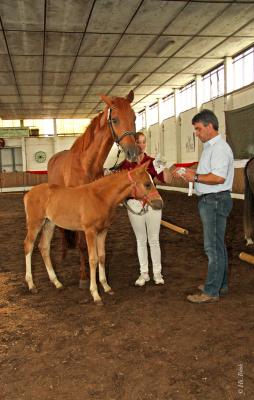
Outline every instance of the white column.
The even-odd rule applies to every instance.
[[[149,128],[148,117],[149,110],[149,106],[146,106],[145,109],[146,126],[146,130],[147,136],[146,134],[147,140],[147,148],[146,150],[149,155],[151,151],[151,133]]]
[[[162,114],[163,106],[163,99],[161,98],[159,99],[158,100],[158,114],[159,132],[159,148],[158,150],[160,154],[164,156],[165,155],[164,146],[164,133],[163,116],[163,112]]]
[[[181,126],[180,107],[180,90],[178,89],[174,89],[174,104],[175,108],[176,124],[176,133],[177,151],[177,163],[180,163],[182,159],[181,150]]]
[[[232,109],[233,107],[233,98],[232,94],[227,95],[227,93],[231,93],[234,89],[233,72],[233,62],[232,57],[225,57],[224,62],[224,91],[225,95],[224,98],[224,108],[225,110]]]
[[[56,118],[54,118],[53,121],[53,126],[54,136],[57,136],[57,129]]]
[[[21,138],[22,154],[22,161],[23,171],[24,173],[27,169],[27,165],[26,148],[26,138],[24,137]]]
[[[201,111],[203,103],[203,91],[202,76],[200,75],[196,75],[195,79],[196,85],[196,105],[197,113]],[[195,141],[196,155],[199,160],[203,150],[203,146],[202,142],[195,137],[194,139]]]
[[[203,91],[202,80],[202,76],[200,75],[196,75],[195,79],[196,85],[195,91],[196,95],[196,104],[197,112],[199,112],[201,110],[203,102]]]
[[[57,151],[57,143],[58,139],[57,134],[57,127],[56,120],[54,117],[53,121],[53,125],[54,135],[52,139],[53,139],[53,149],[54,155]]]

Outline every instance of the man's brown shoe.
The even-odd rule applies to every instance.
[[[223,288],[221,289],[220,290],[220,296],[224,296],[228,294],[228,290],[227,288]],[[203,292],[204,290],[204,286],[206,286],[202,284],[198,286],[198,289]]]
[[[200,293],[202,294],[193,295],[189,295],[187,296],[187,300],[193,303],[201,304],[202,303],[212,303],[217,302],[219,301],[219,297],[213,297],[208,295],[204,293]]]

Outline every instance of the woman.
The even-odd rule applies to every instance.
[[[137,286],[144,286],[146,282],[150,281],[148,266],[148,258],[147,239],[149,243],[153,269],[153,277],[155,284],[164,284],[164,280],[161,271],[161,253],[159,240],[159,236],[162,211],[160,210],[153,210],[149,205],[146,212],[142,212],[142,205],[139,200],[129,199],[127,203],[129,219],[136,237],[138,257],[140,266],[140,275],[134,284]],[[149,156],[145,153],[146,147],[146,136],[141,132],[136,133],[136,142],[140,150],[138,162],[129,162],[128,160],[124,160],[120,165],[120,169],[126,169],[130,170],[134,168],[139,164],[143,164],[150,159],[150,163],[147,170],[151,176],[153,180],[155,178],[160,182],[165,182],[170,180],[168,168],[157,174],[154,164],[155,159]]]

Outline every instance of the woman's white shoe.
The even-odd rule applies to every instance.
[[[141,273],[141,274],[137,280],[135,282],[135,286],[140,286],[140,287],[144,286],[146,282],[150,281],[150,277],[149,277],[148,273]]]
[[[162,285],[164,284],[164,280],[161,274],[154,275],[154,278],[153,278],[156,285]]]

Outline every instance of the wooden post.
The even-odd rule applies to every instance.
[[[239,258],[244,261],[254,265],[254,255],[251,255],[247,253],[243,252],[242,251],[239,255]]]
[[[161,225],[176,232],[184,235],[188,235],[189,233],[189,231],[188,230],[177,226],[168,222],[161,220]]]

